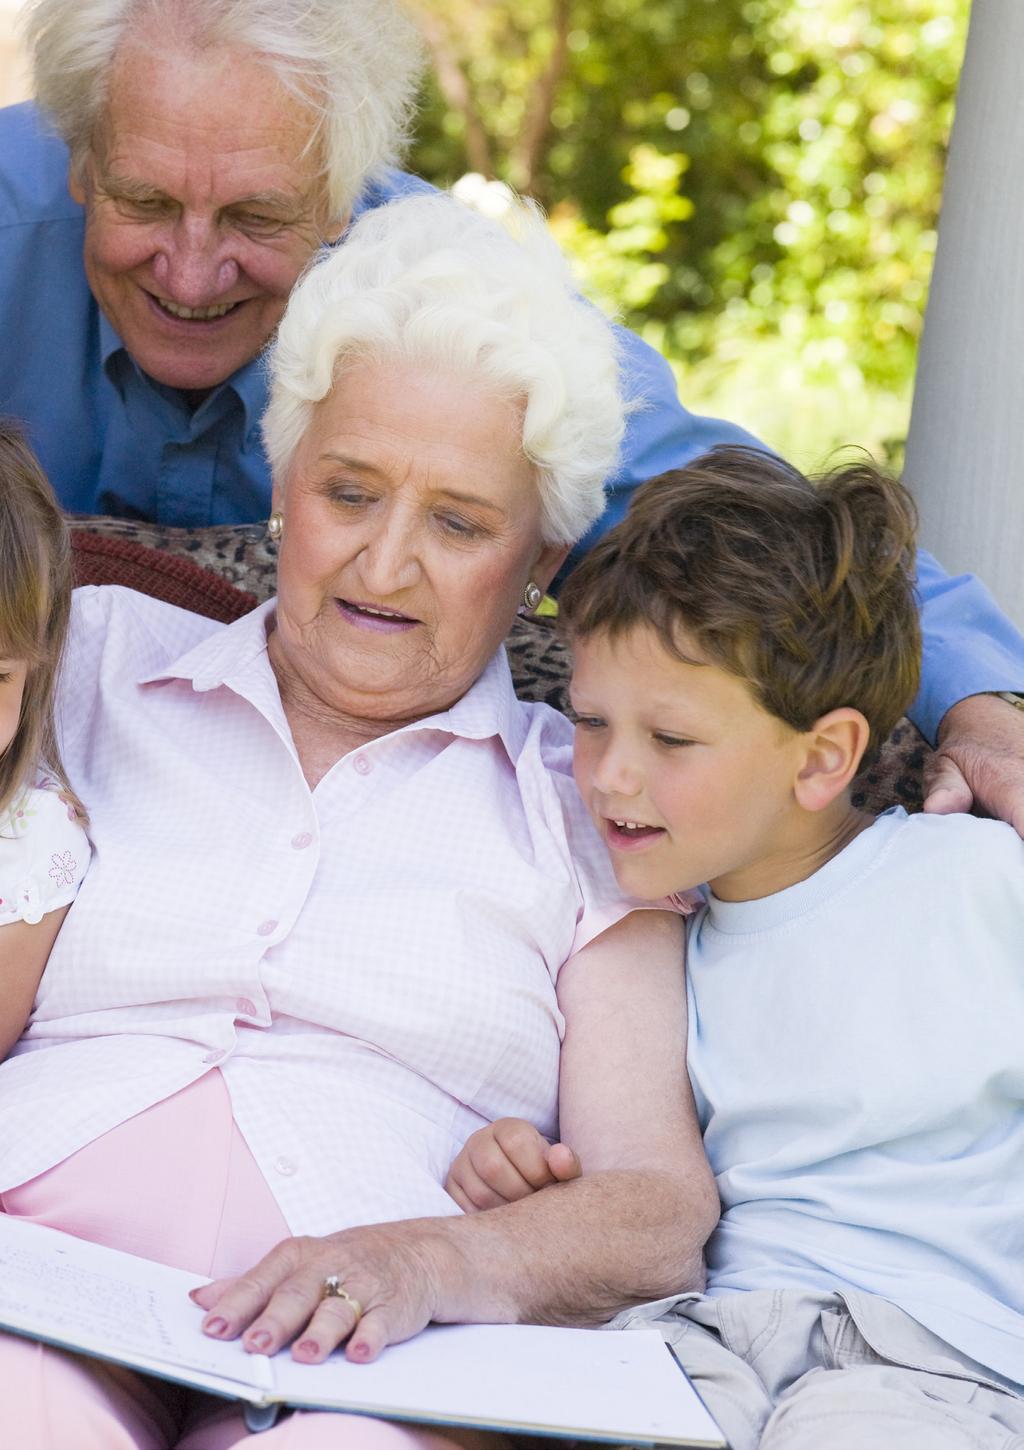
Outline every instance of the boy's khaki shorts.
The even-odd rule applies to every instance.
[[[792,1289],[731,1294],[715,1299],[693,1293],[624,1312],[612,1327],[659,1328],[734,1450],[966,1450],[1024,1450],[1024,1396],[953,1349],[887,1301],[859,1292],[820,1294]],[[1024,1347],[1021,1343],[1021,1373],[1024,1377]]]

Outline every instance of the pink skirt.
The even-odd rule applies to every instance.
[[[0,1196],[3,1212],[60,1229],[88,1240],[211,1278],[227,1277],[247,1271],[290,1231],[264,1178],[233,1119],[230,1098],[220,1071],[214,1069],[181,1091],[113,1129],[50,1170]]]

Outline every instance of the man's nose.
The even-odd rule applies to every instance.
[[[212,220],[185,215],[179,219],[168,233],[154,260],[153,267],[154,278],[170,300],[184,307],[200,307],[214,304],[235,285],[239,274],[238,262],[230,255],[228,238],[222,235]]]

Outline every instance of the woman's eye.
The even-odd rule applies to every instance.
[[[660,744],[668,748],[673,748],[689,746],[695,743],[692,739],[668,734],[664,732],[654,732],[654,739]]]
[[[602,717],[591,716],[579,714],[572,712],[572,717],[576,726],[585,730],[594,730],[602,728],[606,722]]]
[[[349,486],[350,487],[337,487],[331,491],[331,497],[334,502],[347,506],[360,506],[370,501],[372,497],[363,490]]]
[[[480,531],[478,526],[459,516],[448,514],[437,515],[439,524],[447,532],[459,538],[471,538],[477,536]]]

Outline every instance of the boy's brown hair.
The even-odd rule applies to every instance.
[[[864,461],[837,468],[811,481],[778,458],[751,448],[718,447],[691,465],[650,480],[637,490],[626,517],[598,543],[567,581],[559,601],[560,623],[570,637],[622,633],[640,624],[654,628],[667,650],[686,660],[684,644],[697,645],[705,659],[744,679],[763,708],[800,732],[833,708],[852,707],[864,714],[871,729],[866,760],[874,756],[916,694],[919,683],[921,639],[914,583],[915,505],[905,489]]]
[[[21,791],[35,783],[35,772],[44,766],[70,793],[57,746],[54,723],[54,699],[56,679],[68,629],[72,583],[70,544],[64,518],[44,473],[16,427],[0,419],[0,656],[26,660],[28,668],[18,732],[6,751],[0,753],[0,811],[12,805]]]

